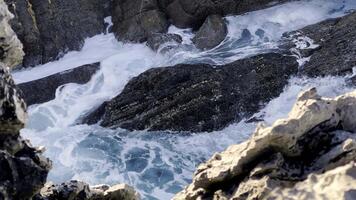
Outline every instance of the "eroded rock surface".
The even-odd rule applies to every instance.
[[[338,184],[340,193],[339,199],[345,199],[349,195],[354,195],[350,187],[355,184],[356,179],[354,175],[355,169],[354,164],[332,171],[331,170],[356,160],[356,125],[355,121],[356,111],[356,91],[332,99],[320,97],[314,88],[300,94],[292,110],[287,118],[278,120],[272,125],[268,127],[260,125],[250,139],[240,144],[231,146],[225,152],[217,153],[208,161],[200,165],[195,172],[192,184],[186,187],[183,191],[176,195],[174,199],[198,199],[202,198],[227,199],[283,199],[284,194],[295,191],[297,196],[289,198],[306,199],[311,196],[301,194],[311,192],[316,196],[320,195],[323,190],[334,185]],[[333,199],[335,192],[329,193],[324,193],[324,199]],[[339,180],[350,181],[341,183],[335,182]],[[330,177],[328,181],[325,181],[326,177]],[[310,190],[321,190],[316,192]],[[313,183],[314,187],[308,183]],[[317,183],[317,188],[314,183]]]
[[[256,112],[263,106],[263,102],[267,102],[281,93],[290,76],[297,72],[298,65],[294,58],[276,53],[270,53],[244,59],[222,66],[214,66],[203,64],[190,65],[182,64],[176,66],[151,69],[134,78],[127,84],[122,93],[106,104],[105,109],[101,106],[99,111],[89,117],[92,123],[95,116],[104,112],[101,125],[108,127],[117,126],[128,129],[145,130],[161,130],[190,131],[197,132],[218,130],[233,122],[237,121]]]

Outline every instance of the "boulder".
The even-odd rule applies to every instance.
[[[225,38],[228,32],[227,26],[223,18],[219,15],[211,15],[206,18],[206,19],[204,23],[197,32],[195,36],[192,40],[196,47],[203,50],[211,49],[220,44]]]
[[[19,84],[18,86],[24,94],[24,98],[28,106],[29,105],[43,103],[51,100],[55,98],[56,90],[61,86],[65,84],[70,83],[84,84],[90,81],[92,76],[98,71],[100,67],[100,63],[90,64],[81,66],[76,68],[65,71],[36,80]]]
[[[168,29],[169,23],[166,17],[164,12],[161,11],[158,4],[156,0],[114,0],[113,5],[113,11],[112,15],[113,23],[113,31],[118,39],[122,41],[141,42],[146,41],[149,36],[154,33],[166,33]]]
[[[356,66],[356,12],[352,13],[340,18],[326,20],[317,24],[311,25],[297,31],[285,34],[286,38],[291,39],[294,48],[298,50],[300,55],[308,60],[301,68],[301,73],[310,77],[333,75],[344,75],[352,73],[352,68]],[[308,44],[314,46],[313,48],[308,48]],[[300,47],[300,43],[304,43],[307,43]],[[294,41],[297,41],[297,45],[294,45]]]
[[[154,33],[156,34],[152,34],[148,37],[147,44],[148,46],[155,51],[156,51],[164,44],[166,44],[168,45],[163,48],[167,48],[170,49],[175,47],[182,43],[182,37],[179,35],[175,34],[171,34],[165,33],[167,34],[158,33]],[[166,43],[170,43],[168,44]]]
[[[24,46],[24,50],[26,54],[24,58],[23,65],[25,67],[33,66],[55,60],[69,50],[78,50],[82,47],[85,38],[93,36],[104,31],[104,19],[109,1],[93,0],[74,0],[70,1],[54,0],[49,1],[37,0],[5,0],[15,17],[11,24]]]
[[[3,0],[1,0],[0,3],[0,39],[1,37],[0,44],[0,62],[7,66],[11,68],[21,64],[23,59],[24,53],[22,49],[23,48],[22,44],[14,32],[9,24],[9,21],[14,17],[9,11],[6,4],[5,4]]]
[[[176,66],[151,69],[134,78],[127,84],[122,93],[107,103],[101,125],[107,127],[115,126],[131,130],[148,130],[152,131],[161,130],[186,131],[200,132],[218,130],[258,111],[264,103],[279,95],[288,81],[289,77],[297,72],[298,65],[294,58],[276,53],[269,53],[240,60],[221,66],[213,66],[205,64],[181,64]],[[91,123],[93,119],[91,114]]]
[[[356,126],[354,122],[356,114],[356,91],[334,98],[323,98],[318,95],[314,88],[300,94],[295,104],[287,118],[278,120],[270,126],[260,125],[250,139],[240,144],[230,146],[223,152],[217,153],[209,160],[199,166],[194,174],[192,183],[174,197],[175,200],[182,199],[186,200],[207,198],[224,199],[284,199],[288,194],[288,199],[296,199],[301,200],[314,199],[313,196],[323,199],[335,199],[336,192],[340,192],[338,199],[347,199],[355,194],[351,188],[355,183],[355,165],[349,163],[356,160]],[[329,188],[333,188],[334,192],[322,192]],[[302,195],[312,193],[311,195]]]

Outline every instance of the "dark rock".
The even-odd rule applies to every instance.
[[[26,55],[23,62],[23,66],[27,67],[45,63],[52,61],[60,57],[60,55],[70,50],[79,50],[82,46],[85,38],[93,36],[104,31],[104,16],[108,9],[108,1],[94,0],[74,0],[70,1],[54,0],[49,1],[37,0],[5,0],[9,7],[10,11],[14,13],[15,18],[12,22],[12,26],[23,44]]]
[[[61,86],[68,83],[75,83],[82,84],[87,83],[100,67],[100,63],[95,63],[93,64],[85,65],[69,70],[59,73],[46,77],[36,80],[24,83],[19,84],[18,86],[22,91],[24,95],[24,98],[27,104],[30,105],[47,102],[55,98],[55,94],[57,89]]]
[[[204,23],[196,34],[192,41],[193,41],[197,48],[202,49],[209,49],[213,48],[221,43],[225,38],[227,34],[228,30],[227,31],[227,26],[223,18],[219,15],[212,15],[208,16]]]
[[[105,109],[108,103],[109,102],[105,102],[102,104],[92,112],[89,115],[85,116],[85,117],[82,121],[83,124],[87,124],[90,125],[98,123],[98,119],[100,119],[105,113]]]
[[[167,34],[155,33],[157,34],[152,34],[148,37],[147,44],[149,47],[155,51],[157,51],[161,45],[162,45],[169,42],[170,43],[172,43],[172,45],[169,45],[168,48],[172,48],[172,46],[181,44],[182,42],[182,38],[180,35],[174,34]]]
[[[234,14],[242,14],[247,12],[265,8],[274,5],[278,3],[286,2],[289,0],[256,0],[252,1],[248,0],[238,0],[240,1],[232,0],[175,0],[171,3],[167,0],[165,5],[169,4],[166,8],[167,15],[171,18],[173,24],[181,28],[191,28],[198,29],[202,25],[205,20],[207,16],[215,14],[223,15]]]
[[[330,19],[317,24],[308,26],[300,30],[293,32],[287,34],[287,37],[292,37],[297,34],[303,37],[304,36],[311,38],[318,47],[314,49],[305,49],[301,51],[303,57],[310,57],[310,61],[304,64],[301,69],[301,73],[313,77],[317,76],[338,75],[344,75],[352,72],[352,68],[356,66],[356,16],[356,12],[355,12],[343,17],[334,19]]]
[[[287,83],[289,77],[297,72],[298,65],[294,58],[285,56],[275,53],[269,53],[241,60],[222,66],[214,66],[203,64],[190,65],[182,64],[172,67],[156,68],[149,70],[131,80],[126,86],[122,93],[109,102],[105,109],[105,113],[102,119],[101,125],[106,127],[117,126],[128,129],[148,130],[152,131],[159,130],[190,131],[197,132],[219,130],[231,123],[236,122],[258,111],[264,103],[279,95]]]
[[[113,11],[112,16],[114,26],[113,27],[113,31],[119,40],[123,41],[142,42],[146,41],[150,34],[157,33],[166,33],[168,29],[169,23],[164,13],[160,9],[158,4],[156,0],[114,0],[113,5]]]

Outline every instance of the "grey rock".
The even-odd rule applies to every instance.
[[[293,57],[283,56],[277,53],[269,53],[241,60],[222,66],[212,66],[204,64],[189,65],[185,64],[169,67],[151,69],[134,78],[127,84],[122,93],[113,99],[107,104],[101,125],[106,127],[117,126],[128,129],[143,130],[147,129],[153,131],[158,130],[191,131],[197,132],[218,130],[256,112],[263,106],[263,102],[267,102],[280,94],[287,83],[289,77],[297,72],[297,63]]]
[[[152,34],[148,37],[147,44],[148,46],[155,51],[157,51],[161,46],[162,45],[166,43],[171,43],[164,48],[172,48],[182,43],[182,38],[180,35],[174,34],[170,34],[154,33],[156,34]]]
[[[19,84],[18,86],[23,93],[24,98],[27,105],[30,105],[42,103],[49,101],[55,98],[56,90],[61,86],[68,83],[73,83],[82,84],[86,83],[91,80],[91,78],[97,71],[100,67],[100,63],[90,64],[81,66],[70,70],[65,71],[36,80],[24,83]]]
[[[196,47],[204,50],[213,48],[221,43],[225,38],[227,34],[228,30],[227,31],[227,26],[223,18],[219,15],[211,15],[206,18],[206,19],[204,23],[200,28],[193,39],[192,40]]]

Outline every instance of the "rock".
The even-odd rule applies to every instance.
[[[240,1],[232,0],[217,1],[215,0],[175,0],[173,1],[166,1],[165,8],[167,14],[171,20],[174,25],[180,28],[191,28],[198,29],[209,15],[219,14],[224,16],[226,15],[233,14],[237,15],[256,10],[261,9],[272,6],[278,3],[285,2],[289,0],[256,0],[252,1],[246,0],[238,0]]]
[[[228,32],[226,23],[225,22],[223,18],[219,15],[211,15],[206,18],[206,19],[204,23],[200,28],[193,39],[192,40],[196,47],[203,50],[211,49],[220,44],[225,38]]]
[[[71,181],[69,182],[63,183],[59,185],[55,185],[51,183],[46,184],[39,194],[35,196],[34,200],[58,200],[62,199],[69,200],[78,200],[76,199],[85,200],[139,200],[140,196],[133,188],[125,184],[116,185],[112,187],[105,185],[98,186],[94,187],[90,187],[88,184],[78,181]]]
[[[57,59],[64,53],[70,50],[79,50],[82,46],[86,37],[91,37],[104,31],[104,19],[108,1],[94,0],[75,0],[71,1],[53,0],[49,1],[37,0],[5,0],[9,6],[10,10],[16,17],[12,22],[13,28],[24,45],[24,50],[26,54],[23,63],[24,67],[34,66],[40,64],[46,63]]]
[[[289,193],[294,195],[287,197],[293,199],[315,199],[306,194],[312,190],[319,190],[314,193],[315,196],[321,195],[322,190],[338,185],[335,192],[323,193],[323,199],[336,199],[332,197],[339,190],[340,194],[354,195],[348,187],[355,183],[354,164],[338,169],[334,168],[346,165],[356,159],[356,126],[354,122],[356,114],[356,91],[332,99],[320,97],[314,88],[300,94],[292,110],[287,118],[278,120],[269,127],[260,125],[250,139],[240,144],[231,146],[223,152],[217,153],[208,161],[200,165],[195,172],[192,183],[181,192],[176,195],[174,199],[198,199],[211,197],[233,199],[284,199]],[[340,183],[338,180],[349,181]],[[341,171],[345,172],[338,177]],[[327,181],[324,177],[330,177]]]
[[[9,24],[9,20],[13,18],[14,17],[9,11],[6,4],[5,4],[3,0],[1,0],[0,3],[0,28],[1,26],[0,33],[0,62],[1,62],[6,66],[10,67],[11,68],[20,64],[21,64],[23,59],[24,53],[22,49],[23,47],[21,43],[14,32]]]
[[[43,103],[51,100],[55,98],[56,90],[61,86],[65,84],[70,83],[84,84],[91,80],[91,78],[97,71],[100,67],[100,63],[90,64],[81,66],[73,69],[62,72],[46,77],[36,80],[24,83],[19,84],[18,86],[22,91],[24,95],[24,98],[28,106],[29,105]]]
[[[168,45],[163,48],[168,49],[166,48],[170,49],[173,48],[178,45],[182,43],[182,38],[180,35],[174,34],[167,34],[155,33],[157,34],[152,34],[148,37],[147,41],[147,45],[152,49],[155,51],[156,51],[164,44],[166,44]],[[168,42],[170,44],[167,44]]]
[[[306,37],[311,39],[314,43],[315,48],[307,48],[301,51],[302,57],[310,57],[310,60],[303,65],[301,69],[302,74],[314,77],[318,76],[337,75],[343,75],[352,73],[352,68],[356,66],[356,22],[356,11],[346,16],[334,19],[330,19],[317,24],[311,25],[297,31],[286,34],[287,37],[294,39],[299,38],[299,43],[301,39]],[[307,40],[306,43],[310,43]]]
[[[182,64],[176,66],[150,69],[129,82],[121,93],[107,104],[101,125],[107,127],[116,126],[132,130],[148,130],[152,131],[159,130],[188,131],[198,132],[218,130],[256,112],[263,106],[263,102],[267,102],[280,94],[287,83],[289,77],[297,72],[297,63],[293,57],[283,56],[277,53],[269,53],[241,60],[222,66],[214,66],[203,64],[190,65]]]
[[[112,15],[113,19],[113,31],[118,39],[122,41],[141,42],[146,41],[148,37],[152,34],[157,33],[166,33],[168,29],[169,23],[164,13],[160,9],[158,4],[156,0],[114,0],[113,5],[113,11]]]

